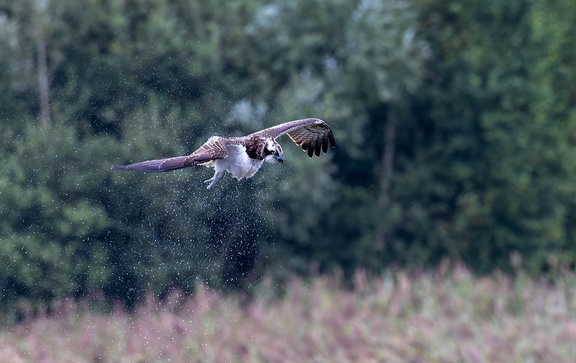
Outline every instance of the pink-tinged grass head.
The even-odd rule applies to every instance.
[[[271,292],[273,287],[269,279],[255,288],[252,300],[247,302],[234,295],[225,295],[199,286],[194,296],[186,297],[177,290],[161,302],[151,295],[132,314],[118,305],[108,314],[91,313],[84,302],[76,303],[66,300],[50,314],[41,314],[0,332],[0,362],[121,361],[150,361],[276,362],[299,361],[365,362],[394,361],[458,361],[477,362],[540,361],[571,362],[576,353],[576,275],[568,273],[553,284],[534,280],[520,274],[514,278],[501,274],[485,277],[476,277],[461,266],[442,268],[432,273],[398,271],[375,277],[361,271],[353,278],[353,288],[343,288],[338,278],[318,277],[306,281],[294,279],[287,283],[281,297]]]

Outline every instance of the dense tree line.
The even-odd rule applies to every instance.
[[[446,258],[463,261],[478,271],[508,268],[511,254],[517,253],[534,274],[554,264],[573,264],[576,258],[576,106],[576,4],[569,0],[475,1],[364,0],[294,1],[65,0],[1,2],[0,7],[0,158],[0,285],[4,307],[20,299],[51,301],[65,295],[83,296],[97,290],[132,303],[147,289],[161,294],[176,285],[190,291],[198,281],[220,287],[244,287],[264,273],[277,276],[338,268],[346,274],[361,267],[378,271],[391,266],[431,266]],[[325,157],[311,160],[285,139],[285,166],[266,166],[255,178],[240,182],[229,179],[208,192],[201,183],[211,172],[202,168],[158,175],[111,172],[109,165],[190,153],[212,134],[234,136],[302,117],[321,117],[333,127],[339,147]]]

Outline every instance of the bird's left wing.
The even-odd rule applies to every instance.
[[[257,132],[251,135],[258,135],[275,139],[283,134],[287,134],[297,145],[301,146],[303,150],[307,152],[310,158],[313,154],[320,155],[320,151],[327,152],[329,146],[335,147],[336,143],[332,131],[325,121],[315,118],[309,118],[307,119],[297,120],[288,122]]]

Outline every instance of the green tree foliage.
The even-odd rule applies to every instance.
[[[537,268],[558,257],[574,262],[574,254],[557,253],[572,244],[575,191],[572,181],[575,177],[574,112],[574,82],[576,75],[572,66],[575,60],[570,33],[574,31],[574,6],[569,2],[503,2],[493,1],[484,3],[439,1],[428,7],[423,20],[429,27],[428,35],[436,50],[430,69],[430,83],[426,86],[423,124],[429,131],[424,139],[426,150],[423,162],[428,165],[426,177],[435,182],[423,184],[420,193],[425,219],[433,232],[427,240],[429,250],[436,248],[456,259],[463,259],[478,268],[489,269],[495,266],[505,266],[511,252],[520,251]]]
[[[82,296],[95,289],[132,303],[147,289],[162,294],[176,285],[190,291],[199,280],[214,286],[244,287],[264,272],[279,275],[337,268],[349,273],[360,267],[378,270],[393,265],[430,265],[446,257],[461,260],[480,271],[506,267],[511,253],[518,251],[533,272],[553,263],[574,263],[574,239],[576,83],[575,6],[571,1],[420,1],[416,0],[250,1],[106,0],[0,1],[0,157],[0,254],[6,263],[0,268],[1,304],[5,307],[21,298],[44,302],[66,295]],[[201,184],[212,172],[202,168],[159,174],[110,172],[109,165],[190,153],[212,134],[235,136],[301,117],[321,117],[335,129],[337,149],[312,161],[286,138],[284,166],[265,166],[256,177],[239,183],[228,179],[209,192]],[[50,127],[39,128],[42,115],[41,79],[48,80]],[[38,49],[39,41],[47,46],[44,59]],[[39,69],[43,60],[48,67],[44,75]]]
[[[282,89],[275,93],[274,108],[289,120],[303,114],[319,115],[334,125],[340,146],[331,164],[320,173],[313,171],[319,166],[306,161],[297,164],[299,172],[282,180],[279,192],[271,195],[283,195],[292,202],[286,205],[290,213],[281,212],[284,218],[274,215],[274,220],[283,220],[286,229],[280,237],[293,248],[294,262],[302,258],[301,265],[308,266],[310,260],[319,262],[322,267],[338,267],[351,272],[359,266],[380,268],[388,262],[383,243],[375,243],[376,236],[388,228],[388,187],[391,170],[381,170],[381,166],[390,167],[390,162],[383,161],[394,152],[394,147],[384,153],[386,129],[394,131],[397,124],[405,125],[411,118],[406,110],[408,98],[422,80],[423,66],[430,50],[417,34],[417,13],[411,1],[317,1],[313,2],[303,1],[288,2],[276,1],[262,8],[255,16],[250,30],[260,52],[260,61],[272,80],[280,73]],[[300,47],[290,46],[290,41],[297,40]],[[288,54],[282,58],[277,54]]]
[[[41,272],[7,268],[2,276],[5,293],[2,301],[10,301],[19,296],[42,300],[70,294],[82,294],[92,289],[103,289],[112,296],[132,301],[146,288],[160,293],[174,284],[190,289],[198,278],[219,286],[228,281],[236,285],[236,272],[247,273],[255,263],[257,237],[249,231],[223,232],[229,223],[239,223],[247,211],[237,207],[254,198],[254,189],[247,185],[236,192],[237,201],[225,203],[225,193],[216,199],[211,194],[189,195],[190,185],[204,192],[200,175],[191,183],[183,173],[158,177],[125,174],[113,175],[109,170],[110,164],[188,153],[215,132],[228,133],[238,132],[232,110],[255,87],[243,57],[243,28],[255,3],[222,5],[217,2],[200,4],[171,2],[61,1],[50,2],[44,13],[50,58],[52,112],[58,125],[45,133],[32,121],[6,129],[3,152],[11,162],[3,164],[6,189],[2,196],[10,200],[3,204],[7,216],[1,234],[20,243],[7,243],[6,259],[20,264],[14,255],[22,252],[21,243],[32,244],[36,248],[35,259],[21,264],[35,267],[43,253],[54,258],[44,260]],[[24,51],[32,38],[10,38],[8,33],[7,41],[19,41],[12,47],[22,53],[21,59],[1,58],[10,64],[6,77],[12,86],[17,85],[15,72],[22,72],[31,80],[22,87],[22,94],[34,93],[34,57]],[[14,3],[2,6],[4,18],[18,36],[28,20]],[[64,171],[81,195],[82,202],[68,199],[69,191],[60,179]],[[76,248],[92,246],[104,245],[102,256],[85,252],[85,263],[76,258]],[[37,116],[36,98],[28,98],[29,107],[18,109],[27,120]],[[102,279],[79,279],[87,269]],[[16,62],[26,59],[33,66],[21,70]],[[45,288],[33,286],[40,276],[46,276]],[[86,234],[80,234],[77,223],[89,223]],[[10,121],[15,120],[14,112],[6,112],[1,115]],[[53,234],[54,224],[63,225],[60,234]],[[241,251],[244,244],[253,249],[251,255]],[[20,184],[11,180],[15,174],[20,176]],[[100,216],[93,221],[85,220],[88,215]],[[219,128],[220,120],[225,120],[227,127]],[[73,249],[66,238],[75,239]],[[247,228],[258,222],[255,216]],[[50,279],[60,279],[60,286]],[[236,258],[240,251],[246,257]]]
[[[60,126],[45,130],[29,122],[24,128],[23,135],[3,135],[3,140],[0,182],[1,255],[5,262],[0,269],[0,279],[3,304],[21,297],[43,301],[49,301],[64,295],[78,295],[87,293],[89,289],[102,288],[110,276],[107,240],[109,221],[104,205],[94,190],[99,188],[106,173],[103,169],[95,168],[85,161],[104,150],[113,151],[114,144],[109,138],[104,137],[81,144],[75,137],[72,129]]]

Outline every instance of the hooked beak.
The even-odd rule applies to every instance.
[[[280,155],[276,156],[273,157],[280,163],[283,163],[283,157]]]

